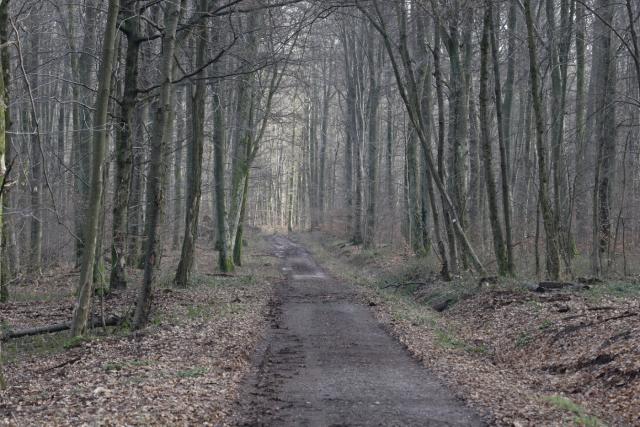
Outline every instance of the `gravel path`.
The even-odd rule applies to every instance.
[[[369,308],[358,301],[353,288],[329,277],[304,248],[283,237],[272,237],[274,253],[281,260],[286,279],[278,288],[271,310],[271,329],[255,361],[254,374],[247,380],[236,419],[238,425],[317,426],[375,425],[466,426],[483,426],[482,420],[455,397],[438,380],[411,357],[403,346],[386,333],[373,317]]]

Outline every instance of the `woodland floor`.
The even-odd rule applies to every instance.
[[[448,284],[438,280],[428,262],[386,247],[367,252],[324,234],[301,234],[288,238],[251,236],[245,264],[233,277],[215,276],[215,258],[212,250],[198,250],[198,272],[190,289],[177,289],[170,286],[178,255],[170,252],[163,262],[162,283],[155,292],[155,309],[151,326],[136,334],[126,327],[96,329],[90,340],[72,341],[63,333],[11,340],[3,345],[4,371],[9,387],[0,393],[0,425],[300,425],[408,425],[482,424],[519,426],[562,425],[640,425],[640,286],[633,280],[590,284],[590,289],[536,293],[513,281],[479,285],[476,279],[460,277]],[[77,272],[61,268],[12,286],[12,302],[0,305],[0,326],[17,329],[69,321]],[[132,310],[135,286],[125,292],[96,303],[106,314],[124,315]],[[140,271],[130,270],[132,284],[140,283]]]
[[[507,281],[479,285],[477,279],[459,277],[450,283],[441,282],[428,266],[429,262],[387,248],[365,251],[326,234],[299,234],[293,239],[309,248],[315,257],[330,273],[344,282],[357,284],[361,298],[373,308],[376,318],[422,363],[479,413],[487,414],[491,424],[511,426],[585,425],[640,426],[640,286],[638,278],[591,284],[583,290],[558,291],[542,293],[532,292],[523,282]]]
[[[0,425],[225,425],[233,410],[233,403],[237,398],[239,385],[248,372],[251,357],[265,327],[267,304],[272,294],[272,286],[280,277],[266,241],[257,237],[247,249],[247,264],[233,277],[214,276],[215,255],[211,250],[198,249],[198,273],[188,290],[169,287],[179,254],[169,252],[163,260],[162,284],[154,293],[154,311],[151,325],[139,333],[132,333],[127,327],[96,329],[91,340],[71,341],[66,332],[11,340],[4,344],[4,368],[8,388],[0,393]],[[72,312],[74,288],[78,279],[78,272],[59,269],[36,280],[26,281],[12,288],[12,302],[0,305],[0,324],[17,329],[69,321]],[[135,288],[106,299],[104,305],[106,314],[125,314],[133,309]],[[132,284],[140,282],[140,271],[130,270]]]

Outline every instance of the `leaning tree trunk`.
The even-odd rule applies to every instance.
[[[193,103],[192,131],[187,156],[188,171],[187,180],[187,195],[185,228],[180,260],[174,281],[177,286],[186,287],[189,283],[194,263],[195,247],[198,234],[198,220],[200,207],[202,174],[202,166],[204,143],[205,98],[206,90],[205,81],[201,79],[197,82],[193,97],[187,101]],[[196,67],[200,68],[204,65],[207,42],[207,30],[205,24],[200,24],[197,32],[198,46],[196,56]],[[206,0],[200,0],[200,10],[206,10]]]
[[[160,225],[163,217],[165,188],[167,175],[166,150],[172,131],[171,121],[172,101],[172,89],[173,65],[176,41],[176,31],[182,6],[183,0],[180,5],[175,2],[168,3],[165,13],[165,30],[163,40],[163,52],[161,66],[161,75],[160,98],[156,111],[151,148],[149,171],[149,175],[147,183],[147,219],[145,225],[145,231],[146,239],[143,283],[138,295],[133,322],[134,329],[139,329],[146,326],[150,314],[152,299],[152,292],[160,262],[161,256]]]
[[[93,147],[92,170],[90,189],[90,200],[85,231],[85,246],[82,259],[80,279],[76,303],[74,308],[71,332],[73,336],[84,335],[87,331],[88,320],[91,310],[91,301],[93,293],[93,272],[98,235],[103,186],[103,177],[104,163],[107,141],[107,118],[112,78],[112,68],[115,57],[116,31],[116,26],[120,3],[119,0],[110,0],[100,69],[98,93],[96,101],[95,129],[93,135]]]

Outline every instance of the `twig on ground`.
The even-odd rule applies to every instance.
[[[78,356],[67,360],[54,366],[43,369],[37,372],[42,373],[43,373],[57,369],[65,366],[71,364],[78,362],[81,358],[82,357]]]

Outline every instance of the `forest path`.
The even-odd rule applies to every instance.
[[[271,329],[255,361],[254,374],[248,379],[241,396],[236,421],[238,425],[317,426],[375,425],[466,426],[483,425],[481,419],[455,397],[431,374],[408,354],[404,347],[382,329],[367,306],[358,301],[355,289],[330,277],[314,260],[304,248],[284,237],[276,236],[271,238],[275,255],[282,261],[281,268],[287,279],[277,288],[271,312]]]

